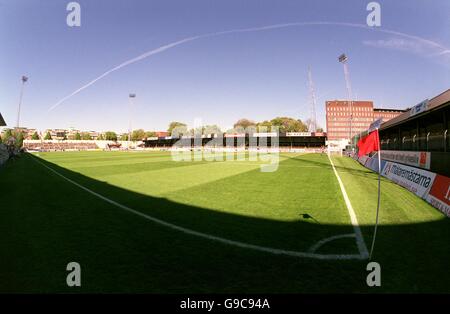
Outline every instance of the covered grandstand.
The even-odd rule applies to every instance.
[[[192,136],[172,137],[173,136],[147,138],[143,141],[146,148],[169,148],[175,145],[179,147],[192,148],[199,146],[234,147],[248,148],[252,146],[265,147],[279,146],[282,149],[317,149],[325,147],[326,133],[294,132],[280,133],[271,132],[267,133],[262,133],[212,134],[200,135],[196,137]]]
[[[0,127],[5,126],[6,126],[6,123],[1,114],[0,112]]]
[[[0,165],[1,165],[7,161],[9,157],[9,153],[6,147],[3,143],[0,143]],[[0,127],[6,126],[6,123],[1,114],[0,112]]]
[[[99,149],[99,148],[95,141],[88,141],[64,140],[66,141],[58,140],[25,140],[22,147],[28,151],[39,151],[43,152],[50,151],[69,151],[90,150],[95,150]]]
[[[410,109],[403,114],[382,124],[380,128],[381,156],[380,170],[375,154],[371,156],[355,156],[361,164],[400,185],[426,201],[450,217],[450,142],[448,132],[450,125],[450,89],[429,100],[425,100]],[[358,136],[366,135],[363,133]]]
[[[382,124],[380,131],[380,135],[382,154],[382,158],[399,162],[403,159],[405,163],[421,168],[445,175],[450,177],[450,135],[448,134],[450,127],[450,89],[433,98],[422,102],[395,118]],[[417,156],[417,162],[415,162],[414,156]]]

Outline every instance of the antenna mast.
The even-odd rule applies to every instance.
[[[312,132],[316,132],[317,128],[316,113],[316,108],[315,110],[316,104],[316,99],[314,85],[313,83],[311,69],[309,65],[308,70],[308,75],[309,89],[311,105],[311,123],[309,127],[309,131]]]

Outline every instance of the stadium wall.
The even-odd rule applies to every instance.
[[[426,201],[434,207],[440,210],[448,217],[450,217],[450,178],[427,170],[385,160],[381,160],[381,175],[387,178],[412,192]],[[356,157],[357,160],[364,166],[378,173],[378,157],[375,155],[371,157],[366,156]]]

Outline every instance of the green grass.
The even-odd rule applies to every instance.
[[[145,214],[185,228],[227,239],[272,248],[305,252],[318,241],[331,236],[352,233],[353,228],[336,178],[326,155],[314,154],[281,154],[278,170],[270,173],[260,172],[260,162],[253,161],[191,162],[173,162],[168,152],[66,152],[62,153],[41,153],[35,157],[24,155],[0,168],[1,191],[0,220],[0,292],[149,292],[153,293],[256,292],[290,293],[307,292],[450,292],[448,265],[450,258],[450,223],[441,213],[406,190],[386,180],[382,181],[382,203],[379,230],[374,258],[382,266],[382,288],[367,288],[365,281],[367,260],[319,260],[278,255],[237,247],[182,233],[131,214],[83,190],[51,172],[33,159],[37,157],[41,162],[74,181],[108,198]],[[376,206],[377,175],[350,159],[343,157],[333,157],[336,168],[342,179],[357,215],[366,244],[371,245]],[[324,245],[318,253],[331,254],[358,254],[354,238],[344,238]],[[82,288],[66,287],[66,264],[72,261],[80,262],[82,270]],[[308,214],[315,219],[304,219],[301,214]]]

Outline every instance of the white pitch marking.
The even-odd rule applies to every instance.
[[[345,234],[332,236],[321,240],[309,248],[311,249],[307,250],[312,253],[316,252],[320,247],[327,243],[338,239],[345,238],[355,238],[356,236],[356,234],[352,233],[350,234]]]
[[[369,254],[357,220],[357,218],[346,191],[342,181],[335,167],[329,154],[328,153],[328,158],[331,164],[336,177],[337,177],[338,182],[348,210],[354,230],[356,238],[358,249],[362,258],[365,259],[369,257]]]
[[[167,222],[150,216],[119,203],[91,190],[76,182],[66,177],[50,167],[41,162],[36,158],[32,158],[38,163],[60,177],[91,194],[109,203],[126,211],[156,223],[181,232],[214,241],[220,242],[225,244],[269,253],[279,255],[284,255],[296,257],[317,259],[324,260],[360,260],[365,258],[360,254],[319,254],[307,252],[285,250],[261,246],[232,240],[196,231],[173,224]]]

